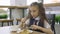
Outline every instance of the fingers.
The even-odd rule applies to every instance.
[[[21,21],[23,23],[26,21],[25,18],[22,18]]]
[[[30,29],[32,29],[36,30],[37,28],[33,25],[31,25]]]

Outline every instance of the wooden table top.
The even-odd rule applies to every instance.
[[[17,21],[21,21],[21,17],[20,19],[18,18],[16,18]]]
[[[0,22],[12,22],[14,20],[12,19],[0,19]]]
[[[7,26],[5,27],[0,27],[0,34],[19,34],[16,32],[12,32],[12,28],[13,30],[15,26]],[[37,32],[35,31],[31,34],[42,34],[44,33]],[[16,25],[16,27],[17,27],[17,26]]]

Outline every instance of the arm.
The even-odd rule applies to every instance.
[[[20,28],[28,24],[29,22],[29,18],[28,20],[25,16],[24,18],[22,18],[20,23],[19,26]]]
[[[26,19],[25,18],[21,18],[19,26],[19,28],[23,27],[24,22],[25,24]]]
[[[52,28],[48,28],[38,27],[38,29],[48,34],[53,34],[52,30],[50,29]]]
[[[46,24],[46,26],[49,26],[44,28],[39,26],[33,25],[32,24],[32,28],[36,30],[37,29],[42,31],[46,33],[47,34],[53,34],[53,31],[52,31],[50,26]],[[48,23],[46,21],[43,22]]]

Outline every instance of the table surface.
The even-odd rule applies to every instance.
[[[14,20],[12,19],[0,19],[0,22],[9,22],[10,20],[10,22]]]
[[[0,27],[0,34],[19,34],[15,32],[12,32],[12,28],[13,30],[15,26],[8,26],[4,27]],[[32,34],[45,34],[43,33],[42,33],[34,31]],[[17,28],[17,27],[16,26],[16,28]]]

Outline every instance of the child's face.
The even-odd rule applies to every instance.
[[[33,18],[36,18],[38,16],[38,12],[39,10],[37,6],[32,6],[29,8],[31,12],[30,12]]]

